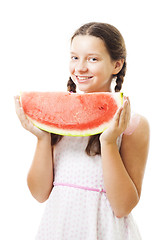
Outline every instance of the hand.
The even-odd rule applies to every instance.
[[[126,97],[124,101],[123,106],[118,109],[116,114],[115,115],[111,124],[101,135],[100,138],[100,142],[112,143],[116,143],[117,137],[121,135],[124,132],[128,125],[130,120],[130,116],[131,112],[130,107],[130,102],[128,97]]]
[[[13,97],[15,98],[15,106],[17,115],[22,125],[25,129],[29,131],[33,134],[39,139],[42,139],[43,137],[50,136],[50,134],[49,133],[42,130],[41,130],[32,124],[32,122],[28,120],[20,103],[20,97],[18,96]]]

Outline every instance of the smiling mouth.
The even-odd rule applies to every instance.
[[[92,76],[77,76],[76,74],[76,78],[78,82],[85,82],[94,77]]]

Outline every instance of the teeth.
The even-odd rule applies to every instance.
[[[76,77],[80,80],[85,80],[90,78],[92,77],[78,77],[78,76]]]

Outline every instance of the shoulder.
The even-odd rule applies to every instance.
[[[137,149],[139,149],[143,147],[148,148],[149,141],[150,135],[150,129],[148,120],[143,116],[138,114],[133,114],[131,118],[130,124],[124,132],[122,140],[122,144],[127,146],[129,148],[137,147]]]
[[[125,130],[123,135],[128,136],[133,136],[131,135],[135,136],[140,135],[144,136],[142,135],[149,133],[149,129],[150,129],[148,120],[143,116],[139,114],[133,114],[131,117],[130,122],[126,130]]]

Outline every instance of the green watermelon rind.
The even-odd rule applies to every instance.
[[[31,119],[30,117],[26,115],[29,120],[33,123],[33,125],[44,131],[46,131],[50,133],[67,136],[88,136],[97,134],[101,133],[107,129],[110,125],[113,119],[112,117],[111,121],[101,124],[100,126],[95,128],[82,130],[76,130],[70,129],[66,130],[47,125],[40,123],[35,120]],[[121,92],[113,95],[113,96],[116,101],[118,109],[123,105],[123,93]]]

